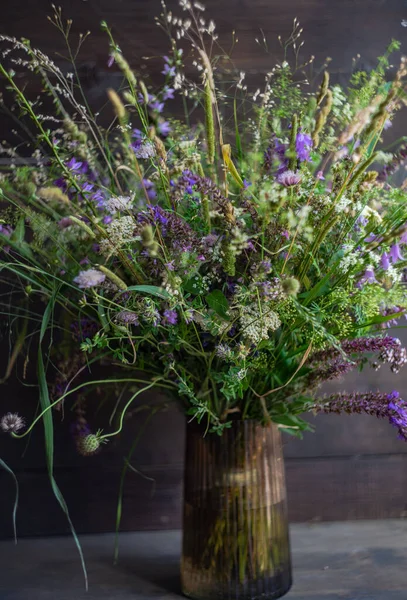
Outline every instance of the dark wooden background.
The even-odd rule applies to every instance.
[[[313,419],[317,433],[307,434],[302,442],[286,437],[286,458],[290,513],[292,521],[340,520],[359,518],[407,517],[407,445],[397,439],[395,429],[371,417],[320,416]],[[279,55],[277,34],[288,35],[294,17],[298,18],[305,31],[304,55],[314,54],[318,65],[329,55],[332,59],[330,70],[337,79],[346,81],[350,74],[352,58],[361,53],[364,67],[371,68],[392,37],[402,41],[405,51],[407,31],[400,24],[407,16],[407,4],[399,0],[207,0],[207,15],[216,20],[222,44],[229,45],[231,29],[235,29],[240,40],[233,55],[237,66],[259,76],[272,67]],[[122,528],[127,529],[171,528],[180,526],[184,435],[184,416],[173,407],[154,417],[141,439],[132,461],[139,474],[130,470],[125,483]],[[93,32],[83,49],[81,66],[86,78],[87,91],[93,102],[104,102],[106,89],[119,81],[115,70],[106,68],[108,47],[105,35],[99,31],[99,22],[104,19],[109,23],[129,62],[136,67],[146,63],[157,74],[163,63],[157,58],[147,61],[142,57],[157,57],[166,53],[167,41],[152,19],[160,10],[159,0],[65,0],[61,3],[67,17],[73,18],[73,33],[89,30]],[[128,421],[125,434],[105,447],[100,455],[90,458],[78,457],[70,437],[68,423],[55,415],[56,427],[55,475],[68,503],[73,521],[80,532],[111,531],[114,527],[118,487],[123,460],[145,417],[137,416]],[[26,535],[68,532],[66,522],[51,492],[44,465],[44,452],[40,424],[28,447],[5,436],[0,437],[0,456],[14,468],[20,481],[19,534]],[[47,23],[46,16],[52,10],[46,0],[14,0],[2,8],[0,31],[9,35],[28,37],[58,62],[62,46],[57,32]],[[384,369],[376,373],[368,372],[348,378],[338,389],[387,390],[397,389],[407,395],[407,369],[397,376]],[[37,401],[35,388],[21,386],[15,379],[0,387],[0,413],[17,410],[22,414],[31,413]],[[0,471],[0,537],[12,535],[11,521],[13,482],[8,474]],[[254,41],[261,27],[268,38],[270,54],[264,55]],[[5,369],[8,340],[3,338],[0,369]],[[0,135],[7,136],[8,124],[0,119]],[[168,2],[169,9],[177,10],[177,2]],[[407,343],[407,334],[397,332]]]

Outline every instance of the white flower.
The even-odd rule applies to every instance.
[[[335,208],[335,212],[339,213],[343,212],[347,212],[347,207],[351,204],[351,200],[345,196],[341,196],[343,197],[336,203]]]
[[[84,271],[80,271],[77,277],[75,277],[73,281],[81,288],[91,288],[102,284],[106,277],[102,272],[96,269],[91,269]]]
[[[262,304],[260,313],[258,303],[253,304],[242,308],[242,313],[240,317],[240,324],[242,331],[242,336],[252,344],[258,344],[261,340],[265,340],[269,338],[268,332],[277,330],[281,323],[277,313],[269,309],[268,305],[265,303]]]
[[[123,212],[129,210],[134,199],[134,196],[116,196],[118,197],[113,197],[106,201],[106,209],[112,214],[119,212]]]
[[[0,423],[0,428],[5,432],[12,433],[16,432],[20,430],[24,427],[25,423],[25,419],[17,414],[19,413],[11,413],[9,412],[1,418]]]

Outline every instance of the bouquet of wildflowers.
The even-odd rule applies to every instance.
[[[31,425],[11,410],[1,419],[1,428],[17,437],[24,436],[43,418],[48,448],[52,447],[52,413],[63,405],[73,408],[76,420],[75,437],[79,452],[91,455],[103,442],[121,431],[126,413],[141,392],[154,387],[180,399],[188,418],[203,422],[209,431],[220,434],[236,419],[254,419],[265,424],[275,422],[288,433],[299,434],[311,426],[300,417],[304,411],[366,413],[390,420],[402,438],[407,439],[407,405],[396,392],[318,396],[319,385],[367,365],[377,369],[386,362],[396,373],[407,359],[400,341],[385,331],[407,312],[403,248],[407,243],[407,193],[404,185],[393,187],[390,180],[407,156],[403,143],[381,150],[383,133],[405,101],[406,62],[403,58],[395,73],[390,70],[389,53],[399,47],[394,41],[371,73],[355,70],[347,89],[331,84],[328,71],[313,76],[313,60],[300,64],[299,24],[295,20],[292,34],[282,46],[285,59],[266,74],[263,89],[251,90],[244,73],[222,69],[228,54],[220,47],[214,22],[206,20],[202,5],[181,0],[181,17],[168,12],[165,5],[157,23],[169,36],[170,50],[163,60],[161,85],[157,88],[131,69],[106,24],[102,24],[110,42],[109,65],[123,74],[120,90],[107,90],[107,107],[96,115],[88,104],[74,63],[86,36],[72,47],[69,26],[57,8],[51,21],[65,39],[72,64],[67,73],[27,41],[1,36],[1,76],[8,89],[2,107],[10,111],[9,96],[13,94],[30,151],[21,157],[17,147],[2,145],[1,151],[10,158],[11,168],[1,174],[0,270],[9,294],[2,296],[2,312],[9,315],[11,347],[8,376],[19,358],[36,357],[41,409]],[[96,433],[86,421],[82,390],[109,384],[113,386],[130,385],[131,396],[119,399],[114,408],[116,424]],[[33,99],[21,88],[14,69],[26,69],[41,79],[44,95],[52,100],[52,114],[43,114],[41,97]],[[164,118],[176,96],[182,99],[186,119]],[[90,371],[94,363],[111,364],[111,378],[95,380]],[[196,77],[186,77],[195,67]]]

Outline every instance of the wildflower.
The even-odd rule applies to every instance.
[[[215,350],[216,356],[217,356],[223,360],[226,360],[231,357],[232,353],[232,351],[230,347],[226,344],[221,343],[216,346]]]
[[[155,148],[152,142],[148,140],[142,142],[138,142],[131,144],[131,148],[132,148],[137,158],[144,159],[149,159],[154,157],[156,153]]]
[[[108,58],[107,64],[108,68],[112,67],[112,64],[113,66],[115,60],[113,55],[111,53]]]
[[[135,312],[126,310],[123,310],[119,312],[115,315],[116,321],[127,324],[135,325],[139,325],[139,318],[137,314]]]
[[[144,188],[147,193],[147,195],[150,201],[155,199],[157,197],[157,193],[155,187],[155,185],[151,180],[147,179],[143,179],[143,186],[139,186]]]
[[[175,77],[176,73],[176,69],[175,66],[171,66],[167,63],[169,62],[165,62],[163,70],[160,72],[167,77],[171,77],[171,78]],[[167,59],[165,58],[169,59],[166,57],[163,58]]]
[[[296,152],[298,160],[302,162],[310,160],[310,153],[312,149],[312,145],[313,145],[311,137],[308,135],[299,131],[296,137],[296,142],[295,144],[296,148]]]
[[[118,196],[116,197],[112,197],[106,201],[106,209],[112,214],[119,212],[123,212],[128,211],[131,206],[133,202],[134,198],[133,196]]]
[[[160,134],[165,137],[168,136],[172,129],[168,121],[163,121],[157,125],[159,126],[157,127]]]
[[[80,454],[84,456],[88,456],[97,453],[100,449],[101,443],[102,443],[99,435],[90,433],[82,434],[78,436],[76,441],[77,449]]]
[[[167,325],[176,325],[178,320],[177,312],[175,310],[165,309],[163,315],[162,324]]]
[[[77,175],[86,173],[88,169],[88,165],[86,162],[80,161],[79,161],[73,157],[66,163],[66,166],[72,173]]]
[[[25,425],[25,421],[23,417],[19,416],[18,413],[13,413],[9,412],[2,417],[0,421],[0,427],[3,432],[10,433],[15,433],[22,429]]]
[[[297,172],[295,172],[291,170],[286,170],[278,175],[277,177],[277,181],[281,184],[286,187],[289,187],[294,186],[300,183],[301,179],[301,175]]]
[[[384,252],[381,257],[380,261],[380,265],[384,270],[388,270],[390,266],[390,256],[388,253]]]
[[[407,441],[407,403],[400,398],[398,391],[394,391],[388,394],[377,392],[359,393],[357,392],[333,394],[327,398],[316,403],[313,408],[316,412],[335,413],[339,414],[343,412],[350,414],[355,413],[359,414],[364,413],[381,418],[387,418],[392,425],[398,428],[399,436],[403,439]]]
[[[163,111],[164,107],[164,102],[160,102],[156,100],[150,103],[149,104],[149,108],[156,112],[160,113]]]
[[[397,263],[399,260],[403,260],[403,257],[401,253],[399,244],[396,243],[391,246],[390,251],[390,256],[393,264]]]
[[[374,269],[372,266],[368,266],[361,278],[356,285],[359,289],[360,288],[366,283],[370,284],[377,283],[376,277],[375,276]]]
[[[162,97],[163,101],[169,100],[170,99],[174,99],[174,88],[173,88],[166,86],[164,88]]]
[[[105,275],[98,270],[92,268],[85,271],[80,271],[78,275],[73,280],[79,287],[84,289],[93,287],[101,285],[105,280]]]

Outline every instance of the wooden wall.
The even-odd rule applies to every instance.
[[[301,521],[399,517],[407,517],[407,445],[397,439],[395,430],[385,423],[370,417],[320,416],[314,419],[316,434],[307,434],[302,442],[287,437],[285,446],[291,520]],[[392,37],[405,41],[407,30],[401,26],[402,19],[407,17],[407,4],[400,0],[208,0],[207,12],[217,23],[222,43],[228,45],[230,29],[236,29],[239,40],[234,56],[237,66],[253,73],[262,73],[270,69],[278,55],[277,34],[284,36],[290,31],[293,18],[298,17],[305,30],[306,50],[320,62],[327,56],[332,57],[331,70],[342,81],[349,76],[352,57],[362,53],[364,66],[370,67]],[[130,471],[126,479],[123,509],[123,530],[179,527],[181,511],[184,418],[175,408],[156,415],[141,438],[132,464],[141,474]],[[113,69],[107,70],[107,38],[97,29],[101,19],[106,19],[112,27],[125,55],[136,68],[146,62],[157,74],[161,69],[161,60],[147,61],[141,57],[165,55],[166,39],[152,21],[160,9],[159,0],[62,0],[65,15],[74,19],[73,32],[92,30],[93,34],[85,46],[82,58],[82,72],[87,74],[87,90],[93,101],[104,101],[106,88],[119,81]],[[123,460],[145,417],[133,417],[127,424],[125,435],[106,446],[101,455],[85,459],[77,455],[69,435],[68,416],[62,423],[55,414],[56,428],[55,476],[68,502],[74,522],[80,532],[108,531],[114,528],[116,502]],[[0,437],[0,455],[16,470],[20,483],[19,532],[23,535],[67,532],[66,522],[50,490],[44,464],[40,427],[33,435],[28,447],[5,436]],[[2,12],[0,31],[11,35],[28,37],[58,61],[57,52],[63,52],[58,33],[45,21],[51,6],[44,0],[12,0]],[[384,369],[376,373],[367,372],[350,378],[339,387],[358,390],[395,389],[407,394],[407,370],[395,376]],[[37,401],[35,388],[23,386],[13,380],[0,387],[0,413],[18,409],[23,414],[32,414]],[[12,535],[11,520],[13,482],[7,473],[0,472],[0,537]],[[254,41],[262,27],[268,39],[271,55],[263,55]],[[0,131],[3,138],[8,132],[8,123],[0,118]],[[7,340],[3,338],[1,355],[7,355]],[[169,8],[176,8],[176,2],[168,2]],[[95,427],[99,416],[94,414]]]

